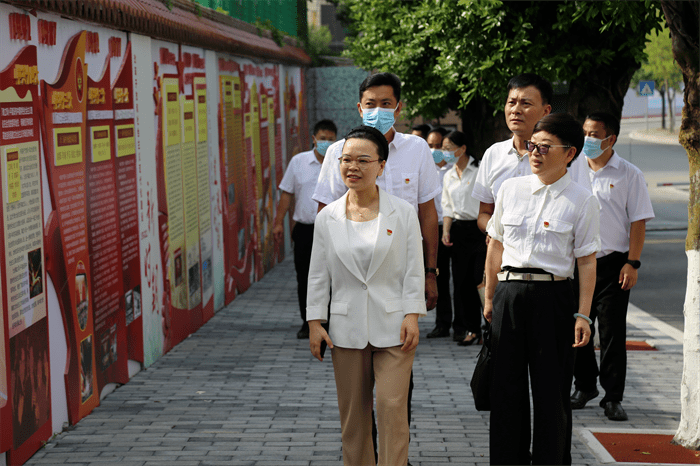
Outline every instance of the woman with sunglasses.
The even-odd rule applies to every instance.
[[[484,316],[492,325],[492,371],[490,429],[490,464],[571,464],[571,445],[572,425],[570,395],[573,373],[574,348],[585,346],[590,338],[589,313],[595,279],[595,255],[601,246],[599,232],[599,205],[592,194],[571,180],[567,167],[580,152],[584,141],[582,126],[571,115],[559,113],[546,116],[536,124],[530,141],[525,141],[533,175],[507,180],[503,183],[488,230],[490,237],[486,262],[486,297]],[[528,370],[534,408],[532,451],[530,455],[531,425]],[[577,265],[579,274],[579,299],[577,304],[571,282]]]
[[[481,334],[481,301],[477,289],[483,278],[485,254],[485,236],[477,226],[477,221],[479,210],[479,201],[471,196],[478,171],[479,161],[467,154],[466,135],[459,131],[452,131],[443,138],[442,149],[446,159],[456,159],[454,166],[444,175],[442,199],[443,223],[442,244],[451,248],[452,263],[454,315],[453,325],[454,331],[454,339],[461,346],[469,346],[480,341]]]
[[[343,459],[345,465],[356,466],[375,465],[372,431],[373,390],[376,384],[376,407],[378,434],[378,457],[380,465],[405,466],[408,460],[409,427],[406,421],[409,383],[415,351],[419,339],[418,316],[426,314],[424,287],[425,281],[421,233],[417,213],[411,204],[380,189],[375,183],[385,167],[389,149],[383,133],[369,126],[361,126],[350,131],[346,137],[339,160],[341,177],[348,188],[347,193],[321,210],[316,217],[308,285],[307,310],[310,332],[310,350],[317,359],[322,360],[321,342],[331,347],[340,415]],[[332,316],[328,333],[321,325],[328,321],[328,300]]]

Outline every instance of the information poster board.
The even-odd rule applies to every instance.
[[[219,125],[221,168],[221,182],[224,194],[224,207],[223,211],[225,264],[225,304],[231,302],[237,294],[246,290],[252,282],[253,262],[253,234],[254,205],[248,204],[248,199],[255,197],[251,191],[252,179],[246,179],[248,165],[244,140],[243,89],[243,75],[240,65],[234,60],[219,58],[218,64],[220,91]]]
[[[195,106],[193,97],[181,96],[181,106],[182,138],[181,147],[184,219],[185,223],[185,246],[186,252],[184,270],[187,286],[187,309],[190,315],[190,331],[195,331],[202,325],[201,306],[201,281],[199,219],[198,205],[199,206],[195,125]]]
[[[43,239],[40,143],[40,105],[38,89],[37,53],[34,45],[23,47],[0,75],[0,218],[2,222],[0,249],[2,253],[0,291],[2,310],[0,314],[0,428],[0,452],[10,450],[11,464],[22,464],[51,434],[50,362],[48,347],[48,325],[46,295],[45,248]]]
[[[112,106],[113,99],[110,80],[110,60],[108,56],[103,67],[102,77],[96,81],[88,76],[87,130],[87,177],[88,241],[91,264],[91,282],[94,292],[90,293],[94,318],[98,392],[108,383],[128,383],[128,354],[126,342],[125,308],[122,272],[122,255],[119,229],[120,225],[114,156],[114,112]]]
[[[209,152],[208,129],[207,123],[208,117],[208,108],[206,79],[204,73],[198,73],[193,78],[193,85],[195,109],[195,129],[196,141],[197,177],[200,244],[201,270],[201,285],[203,322],[208,321],[214,314],[213,244],[213,235],[210,203]]]
[[[144,344],[143,327],[138,214],[136,150],[136,140],[131,43],[129,43],[121,66],[111,87],[114,115],[112,132],[114,136],[114,164],[116,176],[116,196],[118,204],[119,226],[122,262],[122,282],[128,354],[128,358],[144,363]]]
[[[69,420],[73,425],[94,409],[99,403],[95,365],[95,345],[94,324],[91,294],[95,292],[91,283],[91,266],[88,253],[88,229],[86,189],[86,143],[87,69],[85,63],[86,32],[82,31],[68,41],[62,59],[57,80],[52,85],[41,79],[41,91],[43,106],[44,155],[49,179],[52,208],[45,234],[48,253],[52,260],[46,267],[58,292],[69,354],[65,379]]]

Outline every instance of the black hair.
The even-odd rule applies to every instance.
[[[444,139],[445,136],[448,132],[445,128],[441,127],[436,127],[429,131],[428,135],[431,133],[435,132],[439,133]]]
[[[607,136],[614,134],[616,137],[619,136],[620,128],[620,121],[611,114],[606,112],[596,112],[586,116],[586,120],[590,120],[602,123],[605,127]]]
[[[392,87],[394,96],[397,102],[400,102],[401,92],[401,80],[393,73],[384,72],[382,73],[377,73],[369,76],[360,84],[359,93],[360,102],[362,101],[362,97],[365,90],[372,87],[387,85]]]
[[[330,131],[337,135],[337,128],[333,121],[328,119],[324,119],[317,122],[314,126],[313,131],[314,137],[319,131],[324,130]]]
[[[372,127],[361,125],[350,130],[345,137],[346,142],[350,139],[363,139],[368,140],[376,145],[379,158],[382,161],[386,161],[388,157],[389,147],[385,137],[380,131]]]
[[[520,89],[533,86],[538,90],[541,96],[543,105],[546,105],[551,103],[553,99],[553,89],[551,83],[547,80],[536,74],[532,73],[524,73],[510,79],[507,89],[509,93],[514,89]]]
[[[468,143],[467,137],[462,131],[455,130],[446,134],[442,139],[449,139],[455,146],[460,147],[464,146],[468,149]],[[471,163],[475,166],[479,166],[480,160],[470,155],[468,152],[464,155],[468,155],[472,159]]]
[[[565,113],[552,113],[540,119],[533,129],[533,134],[543,131],[551,134],[558,138],[563,145],[569,145],[576,148],[576,154],[570,163],[566,166],[570,166],[572,161],[576,159],[583,147],[584,141],[584,134],[582,126],[571,114]]]
[[[412,127],[413,132],[414,131],[418,131],[421,133],[421,137],[426,138],[430,131],[430,126],[426,124],[420,124]]]

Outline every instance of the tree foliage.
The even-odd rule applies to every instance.
[[[492,114],[503,106],[506,95],[506,83],[512,76],[525,72],[535,72],[554,82],[571,84],[583,77],[603,87],[619,87],[619,81],[626,81],[622,94],[628,87],[630,78],[643,59],[646,33],[661,26],[661,11],[652,0],[637,2],[539,1],[452,0],[390,1],[384,0],[339,0],[351,21],[350,30],[356,34],[348,39],[349,48],[346,52],[360,68],[395,72],[403,81],[402,98],[407,105],[408,116],[422,115],[428,118],[437,118],[449,110],[465,110],[471,104],[477,103]],[[602,72],[620,77],[609,82],[591,75]],[[618,91],[602,95],[602,99],[617,99]],[[582,113],[589,109],[574,106],[573,113]]]
[[[642,80],[653,80],[658,83],[667,83],[669,87],[677,91],[681,91],[683,76],[680,69],[673,56],[672,46],[670,32],[665,25],[659,30],[647,34],[647,42],[645,50],[646,59],[634,76],[632,82],[637,84]]]
[[[329,28],[323,25],[319,26],[313,25],[309,27],[308,38],[306,49],[312,59],[312,67],[331,65],[331,61],[323,57],[325,56],[332,55],[330,44],[332,40],[332,36]]]
[[[647,58],[640,68],[636,71],[632,79],[632,86],[637,88],[641,80],[651,80],[655,82],[662,98],[662,127],[666,129],[665,120],[665,98],[668,97],[669,113],[671,124],[670,130],[674,131],[674,114],[673,103],[677,92],[681,91],[683,80],[681,69],[675,61],[673,55],[670,31],[664,24],[663,29],[647,34],[647,42],[645,52]]]

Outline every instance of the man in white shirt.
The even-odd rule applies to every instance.
[[[531,136],[535,124],[552,110],[551,103],[553,96],[552,86],[547,80],[535,74],[525,73],[512,78],[508,84],[508,96],[504,107],[506,123],[513,135],[511,139],[494,144],[485,152],[480,165],[472,196],[480,201],[478,226],[485,233],[488,221],[493,213],[498,192],[502,183],[507,179],[531,174],[525,143]]]
[[[436,313],[435,328],[425,336],[428,338],[449,337],[452,324],[452,308],[450,286],[450,249],[439,240],[437,258],[437,267],[440,272],[437,278],[438,299],[436,306]],[[426,141],[433,155],[440,181],[441,191],[434,199],[438,217],[439,239],[443,233],[442,190],[445,174],[454,165],[454,161],[446,161],[441,149],[444,135],[448,132],[443,128],[434,128],[428,133]]]
[[[306,301],[309,267],[311,256],[315,218],[318,210],[318,205],[311,197],[314,191],[323,160],[329,146],[337,139],[337,126],[330,120],[320,120],[314,127],[313,133],[314,149],[296,154],[290,161],[284,176],[279,185],[281,195],[277,210],[273,233],[276,242],[281,243],[284,239],[284,219],[294,200],[293,219],[295,223],[292,232],[292,239],[294,243],[294,256],[298,287],[298,298],[303,324],[296,337],[302,340],[309,337],[309,328],[306,319]]]
[[[587,164],[581,164],[578,183],[591,190],[601,205],[600,213],[602,249],[597,254],[597,276],[590,317],[594,322],[597,318],[600,334],[601,358],[599,371],[592,341],[585,347],[577,350],[575,369],[575,391],[571,398],[572,409],[580,409],[599,394],[596,385],[596,376],[606,393],[600,404],[609,419],[617,421],[628,420],[627,414],[621,406],[626,378],[626,316],[631,288],[636,284],[640,259],[645,237],[645,223],[655,217],[643,174],[639,169],[619,156],[613,148],[619,134],[620,124],[618,119],[608,113],[594,113],[587,117],[583,126],[586,138],[583,151]]]
[[[437,275],[438,220],[434,199],[441,191],[438,175],[430,150],[425,140],[416,136],[399,133],[394,129],[393,124],[400,113],[402,106],[400,99],[401,82],[396,75],[389,73],[377,73],[364,80],[360,87],[360,100],[357,107],[364,124],[375,127],[383,133],[389,144],[389,155],[383,174],[377,178],[377,185],[387,192],[403,199],[412,204],[418,213],[423,241],[426,271],[426,283],[425,288],[427,309],[434,308],[438,297],[436,280]],[[341,197],[347,190],[340,174],[339,160],[345,140],[341,139],[328,149],[328,155],[324,160],[313,197],[319,204],[319,209]]]

